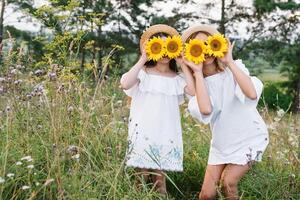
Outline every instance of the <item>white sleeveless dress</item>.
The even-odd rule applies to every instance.
[[[132,98],[131,103],[128,130],[128,149],[126,155],[126,162],[127,166],[150,169],[154,169],[170,171],[183,171],[183,146],[181,124],[179,105],[184,102],[184,90],[186,83],[182,75],[178,75],[174,77],[167,77],[146,73],[142,68],[138,75],[139,82],[128,90],[124,90],[125,93]]]
[[[190,114],[201,122],[208,124],[209,122],[212,135],[211,143],[208,161],[209,165],[227,164],[229,163],[242,165],[246,164],[250,161],[261,161],[264,152],[269,142],[267,127],[256,108],[259,98],[262,92],[263,86],[262,82],[257,77],[251,77],[252,82],[254,85],[257,95],[257,100],[251,100],[244,95],[236,81],[230,69],[226,68],[225,71],[205,78],[206,87],[210,96],[213,110],[210,115],[204,115],[200,113],[198,106],[196,97],[192,97],[189,101],[188,107]],[[249,71],[244,65],[241,60],[236,60],[235,62],[240,69],[249,76]]]

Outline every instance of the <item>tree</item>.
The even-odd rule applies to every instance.
[[[282,73],[288,76],[289,80],[287,83],[287,87],[288,87],[290,93],[293,94],[294,99],[293,110],[296,112],[300,112],[300,62],[299,58],[300,52],[300,38],[298,38],[296,42],[293,44],[288,45],[282,50],[283,62],[281,70],[281,74]]]
[[[289,78],[287,84],[289,91],[294,97],[293,106],[293,110],[296,112],[300,112],[300,63],[299,59],[300,51],[300,35],[299,31],[300,19],[300,4],[290,0],[286,2],[277,2],[270,0],[255,0],[254,4],[260,16],[267,15],[274,11],[278,8],[289,13],[289,15],[282,17],[279,23],[273,27],[269,29],[271,33],[269,37],[273,40],[273,45],[273,46],[265,50],[274,53],[271,59],[275,60],[282,65],[281,72]],[[274,45],[277,44],[277,49]]]
[[[18,7],[17,8],[17,9],[23,11],[33,9],[33,0],[1,0],[0,3],[1,3],[0,14],[0,65],[2,61],[2,52],[4,35],[4,31],[6,27],[4,27],[4,14],[7,7],[7,6],[12,4]]]

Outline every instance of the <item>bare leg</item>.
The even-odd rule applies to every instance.
[[[225,168],[222,175],[223,189],[223,191],[226,197],[226,199],[233,200],[237,200],[239,199],[238,190],[238,183],[243,176],[247,173],[250,168],[250,165],[246,164],[247,165],[243,165],[228,164]]]
[[[225,166],[225,165],[221,164],[223,165],[209,165],[207,166],[204,179],[200,194],[199,195],[199,200],[211,200],[216,199],[217,193],[217,189],[216,189],[219,183],[221,176],[222,173]]]
[[[162,196],[166,198],[167,196],[166,182],[166,178],[164,174],[161,170],[154,170],[155,175],[152,177],[154,177],[153,180],[155,186],[157,190]]]
[[[150,174],[148,169],[143,169],[137,168],[136,171],[136,186],[139,190],[140,188],[141,190],[143,183],[147,183],[148,179],[149,181],[149,176]]]

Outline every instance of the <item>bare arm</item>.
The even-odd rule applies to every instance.
[[[186,61],[184,58],[184,62],[194,71],[195,83],[195,91],[197,99],[198,106],[200,111],[203,115],[208,115],[212,112],[212,108],[210,98],[205,84],[202,70],[203,66],[203,63],[198,64],[194,64],[193,62]]]
[[[231,62],[227,64],[229,65],[228,66],[232,72],[238,85],[239,85],[243,93],[249,98],[253,100],[257,99],[257,96],[256,91],[250,77],[246,74],[240,69],[238,67],[235,62]]]
[[[138,82],[138,78],[137,78],[139,71],[143,68],[145,63],[147,60],[146,54],[147,53],[143,52],[140,58],[136,64],[127,72],[124,74],[123,75],[120,81],[121,87],[123,89],[129,89],[133,86]]]
[[[182,58],[177,58],[176,60],[179,65],[181,65],[181,68],[185,76],[185,78],[187,85],[185,88],[185,93],[190,94],[188,95],[194,96],[195,94],[195,85],[193,76],[190,69],[189,68],[183,61]]]
[[[232,44],[231,45],[229,40],[227,40],[228,42],[229,47],[227,52],[223,58],[219,58],[219,60],[227,66],[228,66],[232,73],[237,83],[240,87],[243,93],[249,98],[253,100],[257,99],[257,96],[256,91],[250,77],[241,70],[238,67],[234,61],[232,57],[232,52],[234,45],[234,43]]]

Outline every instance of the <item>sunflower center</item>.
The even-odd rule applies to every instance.
[[[162,45],[160,43],[156,42],[152,44],[151,47],[151,52],[154,54],[159,54],[160,53],[162,49]]]
[[[202,54],[203,50],[202,50],[201,46],[197,45],[193,45],[191,48],[190,52],[192,56],[197,57],[198,57]]]
[[[213,40],[211,43],[211,47],[213,51],[217,51],[221,49],[221,43],[217,40]]]
[[[169,42],[167,46],[167,50],[172,53],[175,53],[178,49],[178,44],[174,41],[170,41],[172,42]]]

